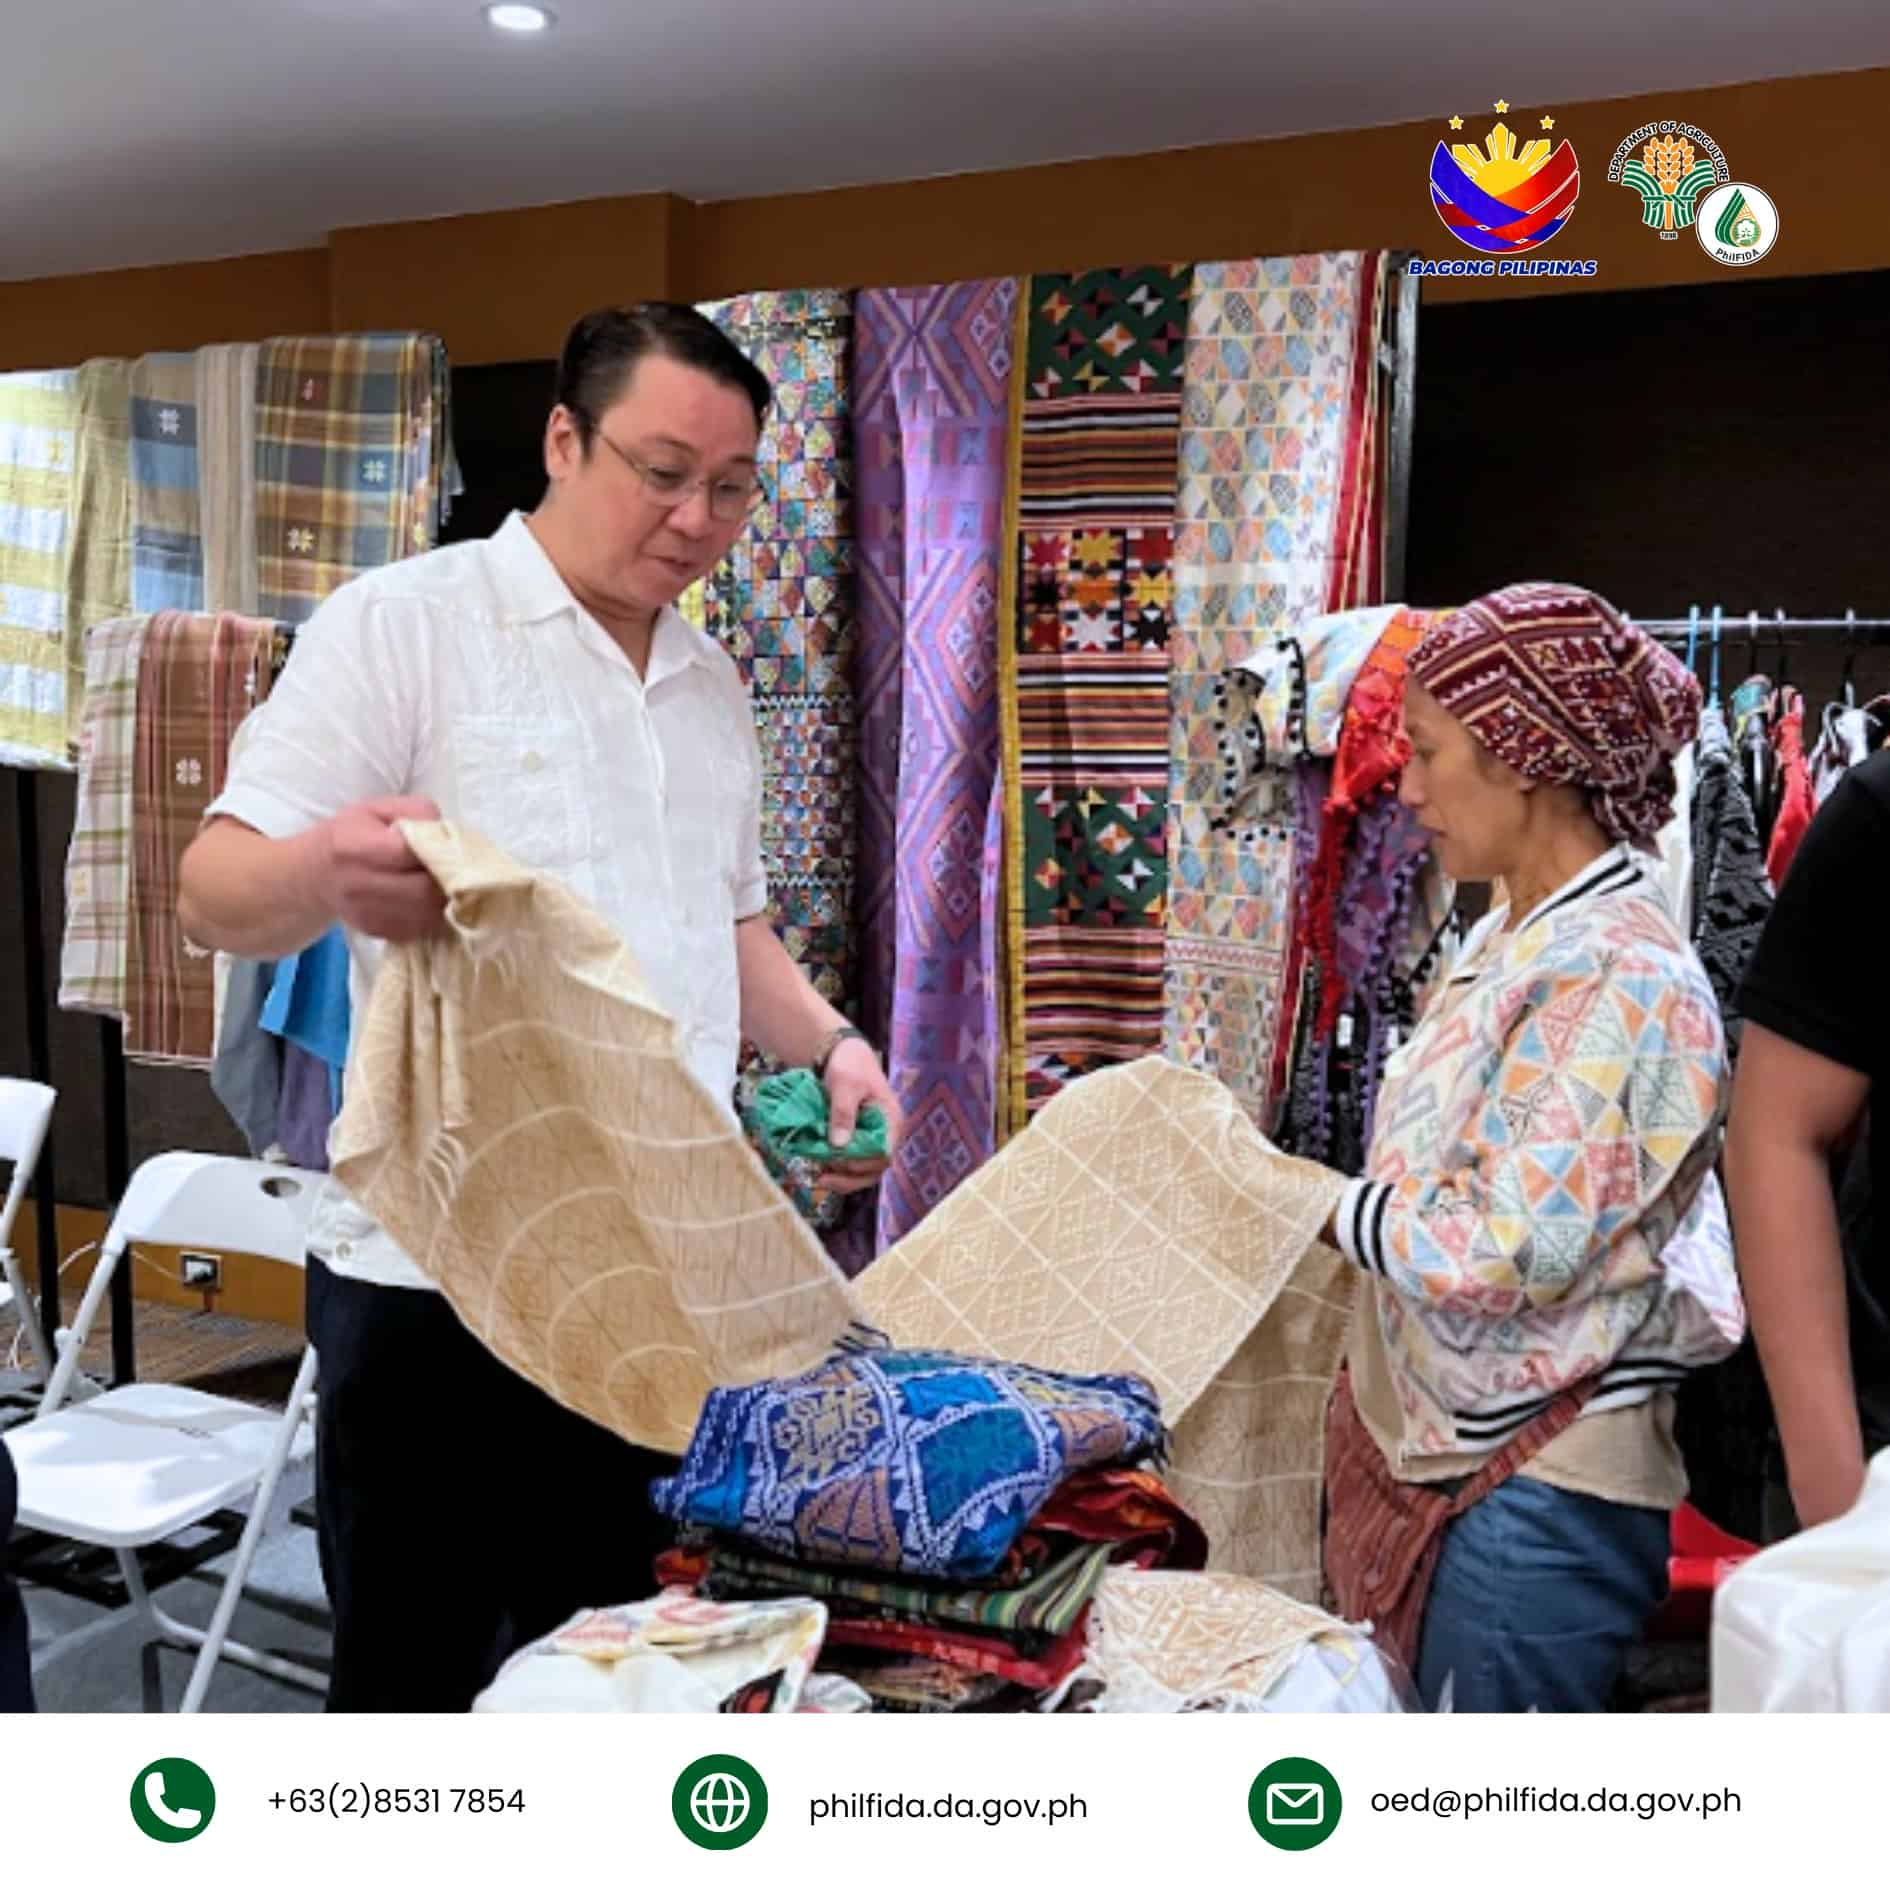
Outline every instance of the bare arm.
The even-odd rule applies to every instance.
[[[403,819],[436,819],[439,811],[429,800],[391,797],[359,804],[288,839],[271,839],[231,818],[213,819],[185,852],[180,869],[178,913],[185,935],[197,944],[245,958],[282,958],[301,951],[339,920],[376,939],[401,940],[425,936],[438,926],[444,903],[438,888],[406,844],[395,823]]]
[[[1864,1483],[1865,1459],[1850,1357],[1843,1260],[1829,1170],[1830,1157],[1869,1099],[1869,1078],[1747,1021],[1728,1131],[1726,1170],[1739,1267],[1751,1322],[1780,1429],[1795,1508],[1806,1527],[1829,1519],[1851,1508]]]
[[[788,1066],[810,1066],[831,1034],[848,1021],[819,995],[787,951],[764,914],[736,926],[741,1005],[741,1026],[746,1037],[767,1056]]]

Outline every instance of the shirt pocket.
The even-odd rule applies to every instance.
[[[543,870],[570,870],[584,858],[582,810],[578,803],[575,752],[582,736],[568,725],[537,717],[458,716],[453,725],[454,762],[458,794],[457,817],[526,866]]]

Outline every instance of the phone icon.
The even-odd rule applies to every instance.
[[[144,1793],[147,1806],[153,1815],[175,1830],[194,1832],[202,1823],[203,1813],[192,1806],[174,1811],[166,1802],[164,1796],[164,1782],[161,1772],[152,1772],[144,1779]]]
[[[215,1810],[215,1789],[206,1772],[192,1762],[179,1758],[165,1758],[146,1767],[133,1782],[130,1809],[139,1829],[152,1840],[169,1843],[186,1842],[200,1835],[208,1827]]]

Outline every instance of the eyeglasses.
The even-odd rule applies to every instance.
[[[595,435],[637,474],[648,500],[667,511],[677,509],[689,500],[697,490],[706,488],[711,516],[724,524],[744,521],[765,494],[760,477],[716,479],[647,463],[615,443],[598,428]]]

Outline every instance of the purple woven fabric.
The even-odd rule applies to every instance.
[[[860,579],[858,648],[862,783],[858,901],[864,939],[862,1020],[869,1034],[887,1046],[889,1073],[907,1120],[905,1142],[879,1193],[879,1244],[895,1241],[994,1151],[996,988],[989,974],[998,914],[986,865],[986,833],[998,755],[996,637],[1016,283],[1005,280],[860,294],[856,306],[853,410]]]

